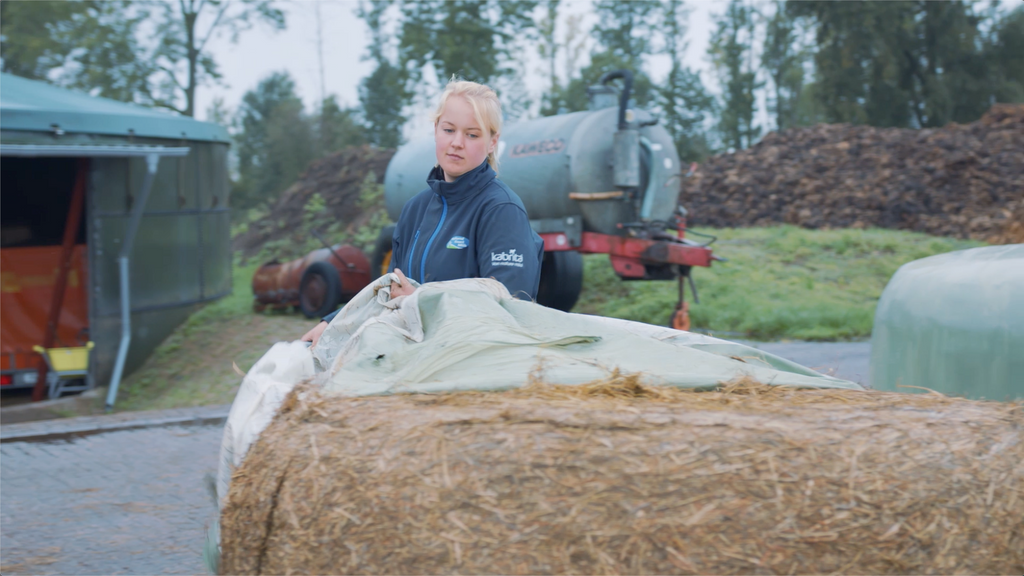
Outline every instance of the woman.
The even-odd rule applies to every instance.
[[[412,277],[421,283],[479,277],[492,277],[503,283],[513,296],[524,299],[535,299],[539,283],[544,241],[531,229],[521,198],[497,178],[498,159],[496,153],[502,122],[500,103],[494,91],[481,84],[453,79],[443,92],[433,118],[437,164],[427,178],[428,187],[406,203],[398,220],[393,238],[391,268],[401,281],[391,285],[391,297],[410,295],[415,289],[406,279]],[[316,343],[336,311],[303,336],[301,340]]]

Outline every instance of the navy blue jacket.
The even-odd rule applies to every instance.
[[[523,202],[509,187],[496,178],[496,174],[486,161],[452,182],[446,182],[441,167],[434,167],[427,179],[429,188],[419,193],[406,203],[396,225],[392,245],[391,272],[397,267],[408,277],[422,283],[466,278],[491,277],[503,283],[513,296],[522,299],[536,299],[544,247],[543,240],[532,230]],[[329,322],[335,313],[323,318]]]

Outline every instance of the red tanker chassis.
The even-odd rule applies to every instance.
[[[548,233],[540,235],[545,243],[545,252],[576,250],[584,254],[608,254],[613,268],[618,276],[625,279],[649,279],[649,266],[672,265],[710,267],[712,260],[716,259],[709,247],[694,246],[671,240],[657,240],[616,236],[587,232],[583,232],[580,247],[570,247],[566,233]]]
[[[700,244],[686,238],[686,221],[684,216],[676,215],[676,236],[658,230],[659,226],[625,225],[619,227],[629,229],[630,235],[624,236],[603,234],[583,231],[578,245],[572,245],[568,235],[560,232],[539,234],[544,241],[544,252],[557,252],[576,251],[582,254],[607,254],[616,274],[624,280],[661,280],[677,278],[679,283],[679,301],[669,320],[669,325],[675,329],[690,330],[689,305],[685,300],[685,284],[689,282],[695,299],[696,290],[689,272],[693,266],[710,267],[713,260],[722,260],[705,244]]]

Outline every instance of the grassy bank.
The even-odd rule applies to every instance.
[[[193,314],[164,341],[142,367],[122,382],[116,406],[118,410],[142,410],[231,403],[242,379],[232,364],[246,372],[275,342],[298,339],[314,323],[299,313],[267,312],[254,314],[252,307],[251,278],[259,265],[253,263],[233,269],[233,293],[205,307]]]
[[[719,237],[712,248],[729,262],[716,262],[711,269],[697,268],[693,272],[701,302],[693,305],[690,291],[692,327],[731,338],[823,340],[857,339],[870,336],[876,303],[891,275],[905,262],[944,252],[978,246],[978,242],[933,237],[924,234],[887,230],[810,230],[791,227],[703,230]],[[574,311],[666,325],[677,300],[677,285],[673,282],[623,282],[615,276],[606,255],[586,256],[584,290]]]

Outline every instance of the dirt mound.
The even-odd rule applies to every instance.
[[[788,223],[810,228],[877,227],[919,231],[935,235],[998,242],[1020,238],[1024,220],[1013,214],[1024,210],[1024,105],[995,105],[978,121],[967,125],[951,124],[943,128],[918,130],[846,125],[821,125],[770,134],[748,150],[712,157],[681,185],[680,202],[690,210],[692,224],[720,227],[739,227]]]
[[[1010,216],[1003,227],[1002,231],[986,240],[993,244],[1011,244],[1024,243],[1024,202],[1017,202],[1017,206],[1015,211]]]
[[[296,182],[283,192],[267,215],[251,223],[248,230],[233,239],[232,248],[241,253],[242,258],[249,258],[259,253],[263,247],[273,242],[286,243],[303,247],[310,243],[307,237],[311,228],[322,229],[326,223],[333,232],[356,228],[364,223],[366,212],[382,207],[382,199],[372,206],[360,201],[361,192],[365,190],[364,179],[372,171],[378,184],[383,183],[386,168],[394,153],[394,149],[379,149],[368,146],[348,148],[311,163]],[[328,240],[337,241],[336,234],[327,234]],[[317,196],[323,200],[313,200]]]
[[[1019,438],[1024,416],[1021,404],[964,400],[937,395],[828,390],[793,390],[739,381],[712,393],[642,385],[633,375],[620,377],[579,387],[538,384],[507,392],[342,398],[323,396],[307,384],[292,393],[236,471],[221,519],[222,574],[308,574],[562,573],[566,574],[757,573],[1020,573],[1024,566],[1023,445]]]

